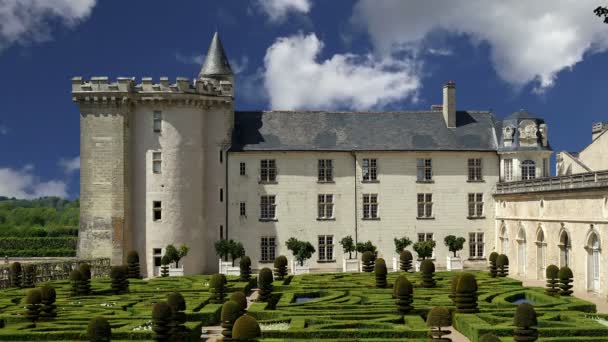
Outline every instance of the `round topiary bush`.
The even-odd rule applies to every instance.
[[[461,273],[457,273],[455,274],[454,274],[451,280],[451,283],[449,299],[450,297],[455,305],[455,299],[457,292],[457,288]]]
[[[259,300],[263,302],[269,302],[273,288],[272,282],[273,284],[273,276],[272,271],[268,268],[264,268],[260,270],[258,277],[258,285],[260,292]]]
[[[157,303],[153,306],[152,315],[154,338],[157,341],[167,341],[171,336],[170,332],[172,327],[172,310],[168,303],[162,301]]]
[[[127,258],[128,274],[128,278],[137,279],[141,278],[140,269],[140,262],[138,253],[134,250],[132,250],[128,253]]]
[[[247,307],[247,300],[246,296],[243,292],[239,291],[232,293],[229,299],[230,300],[235,302],[238,303],[242,314],[246,311]]]
[[[498,276],[500,277],[504,277],[508,276],[509,261],[508,257],[504,254],[500,254],[496,259],[496,263],[498,271]]]
[[[35,265],[33,264],[26,264],[23,270],[23,288],[34,288],[35,286],[35,280],[36,272]]]
[[[430,337],[434,340],[436,339],[440,341],[449,341],[449,338],[445,338],[443,337],[452,333],[448,330],[442,330],[441,327],[448,327],[452,325],[452,316],[449,310],[445,307],[438,306],[440,307],[433,307],[428,313],[426,322],[427,326],[431,328],[431,330],[429,333]]]
[[[236,320],[233,326],[232,337],[234,340],[241,341],[256,341],[261,335],[261,330],[255,318],[249,315],[243,315]]]
[[[399,257],[400,261],[400,270],[404,272],[409,272],[412,268],[412,263],[413,257],[411,252],[407,250],[405,250],[401,252]]]
[[[463,273],[458,276],[458,282],[456,288],[456,292],[453,299],[457,308],[457,312],[462,313],[474,313],[478,312],[477,303],[477,295],[478,287],[475,276],[470,273]]]
[[[221,327],[223,328],[222,333],[226,340],[230,339],[232,336],[232,331],[234,323],[241,314],[241,310],[240,305],[236,302],[230,300],[223,304],[221,312]]]
[[[25,315],[27,319],[34,323],[38,320],[40,316],[41,292],[39,289],[31,289],[27,291],[26,296],[25,305],[26,303],[26,310],[27,310]]]
[[[562,296],[570,296],[574,292],[570,289],[572,289],[573,285],[571,284],[573,280],[573,273],[572,271],[569,267],[565,266],[561,268],[560,269],[558,273],[559,282],[560,282],[559,286],[560,290],[559,294]]]
[[[128,287],[127,270],[126,266],[113,266],[110,271],[111,283],[111,287],[114,294],[122,294],[128,292]]]
[[[374,262],[376,257],[374,253],[370,251],[367,251],[362,254],[362,268],[363,272],[372,272],[374,269]]]
[[[493,252],[489,255],[489,259],[490,267],[489,265],[490,271],[490,275],[492,278],[496,278],[498,274],[497,263],[497,259],[499,255],[498,253],[494,252]]]
[[[251,259],[247,256],[245,256],[240,259],[239,265],[240,269],[240,280],[245,281],[249,280],[251,277],[251,272],[252,274],[251,267]]]
[[[211,296],[210,302],[214,304],[223,304],[226,294],[226,283],[225,279],[222,274],[217,273],[212,275],[209,281],[209,289]]]
[[[489,333],[483,335],[479,338],[478,342],[501,342],[500,338],[499,338],[493,334]]]
[[[49,319],[55,317],[56,317],[56,307],[55,303],[56,299],[56,292],[54,288],[48,285],[45,285],[40,288],[41,296],[41,311],[40,315],[42,319],[43,318]]]
[[[436,286],[436,282],[434,279],[435,266],[433,262],[431,260],[427,259],[422,261],[420,265],[420,269],[422,274],[421,276],[422,280],[421,287],[428,288],[432,288]]]
[[[559,269],[557,266],[553,265],[549,265],[546,269],[546,282],[547,280],[545,292],[549,295],[554,296],[555,296],[559,294],[558,279]]]
[[[22,267],[20,263],[18,262],[13,262],[10,266],[10,281],[11,287],[21,288],[23,284],[22,283]]]
[[[386,288],[387,286],[387,269],[385,261],[383,258],[377,258],[375,262],[374,270],[376,282],[376,287],[379,288]]]
[[[70,295],[73,296],[77,296],[81,294],[82,284],[84,278],[82,274],[79,270],[76,269],[71,271],[69,278],[70,278]]]
[[[87,330],[87,334],[90,341],[95,342],[109,342],[111,339],[111,327],[108,321],[103,317],[98,317],[91,319],[88,325]]]
[[[275,275],[277,280],[283,280],[284,278],[287,274],[287,269],[288,261],[286,257],[282,255],[280,255],[275,259],[274,264],[274,269]]]
[[[412,305],[413,299],[413,287],[410,281],[404,276],[400,274],[395,281],[393,294],[396,299],[395,303],[396,303],[399,313],[403,314],[407,314],[413,309]]]
[[[86,295],[90,294],[91,290],[91,284],[90,286],[91,276],[91,272],[90,265],[87,263],[81,263],[78,268],[81,273],[83,277],[83,278],[80,284],[79,290],[79,294],[82,295]]]
[[[538,337],[538,331],[534,327],[538,325],[536,313],[533,306],[527,303],[519,304],[516,310],[513,323],[515,327],[513,339],[517,342],[532,341],[536,341]]]
[[[161,259],[161,277],[169,277],[169,266],[171,262],[171,259],[168,254],[167,256],[166,253]]]

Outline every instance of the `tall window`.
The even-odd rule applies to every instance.
[[[504,180],[507,181],[512,181],[513,179],[513,160],[509,158],[510,159],[504,159]]]
[[[531,160],[526,160],[522,163],[521,170],[522,180],[527,180],[536,178],[536,169],[535,162]]]
[[[155,111],[153,114],[153,128],[154,132],[161,132],[162,128],[162,112],[158,111]]]
[[[244,202],[240,202],[239,207],[240,216],[243,217],[247,216],[246,215],[246,203]]]
[[[219,191],[219,198],[220,202],[223,202],[223,188],[220,188]]]
[[[162,202],[160,201],[153,201],[153,221],[160,221],[162,218]]]
[[[264,262],[270,262],[274,261],[275,257],[275,252],[276,248],[275,241],[275,237],[262,237],[261,240],[261,261]]]
[[[475,232],[473,233],[469,233],[469,252],[470,252],[469,256],[472,258],[480,258],[484,256],[484,233],[479,232]]]
[[[430,193],[420,193],[418,194],[417,195],[417,217],[420,218],[429,218],[433,217],[432,208],[432,194]]]
[[[373,219],[378,218],[378,207],[377,194],[364,194],[363,197],[363,218],[366,219]]]
[[[318,181],[321,182],[332,182],[333,180],[333,169],[332,160],[327,159],[327,160],[323,159],[319,159],[321,160],[318,160]]]
[[[376,181],[377,179],[377,159],[363,159],[362,170],[363,181]]]
[[[329,194],[319,194],[318,197],[318,218],[323,219],[328,219],[333,218],[333,195]]]
[[[265,196],[261,196],[260,205],[261,203],[261,208],[260,219],[275,219],[276,211],[275,196],[273,195],[263,195]]]
[[[219,153],[219,162],[222,163],[223,163],[223,150],[220,150]]]
[[[153,248],[153,254],[154,272],[154,276],[158,276],[159,270],[162,265],[161,266],[162,254],[162,249],[160,248]]]
[[[261,182],[275,182],[277,173],[276,162],[275,160],[261,160],[260,174],[260,178]]]
[[[220,225],[219,228],[220,240],[224,240],[224,230],[223,225]]]
[[[482,159],[478,158],[474,158],[476,159],[468,159],[468,180],[471,181],[480,181],[483,179],[482,176]]]
[[[420,181],[431,181],[432,179],[432,160],[430,159],[417,159],[417,180]]]
[[[152,155],[152,165],[153,173],[158,174],[162,173],[161,172],[162,160],[161,152],[153,152]]]
[[[244,162],[240,162],[239,169],[239,174],[242,176],[246,175],[246,163]]]
[[[333,235],[322,235],[318,237],[318,261],[334,261],[333,244]]]
[[[433,239],[433,233],[418,233],[418,242],[428,241],[432,241]]]
[[[468,196],[468,216],[471,217],[483,217],[483,193],[469,193]]]

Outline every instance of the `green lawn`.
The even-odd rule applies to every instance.
[[[392,288],[374,289],[375,279],[373,274],[317,274],[298,276],[274,283],[274,303],[254,303],[249,311],[263,326],[263,341],[405,341],[424,341],[428,330],[424,320],[429,309],[434,306],[454,307],[449,297],[451,272],[438,272],[436,276],[438,288],[428,289],[416,287],[414,291],[414,311],[406,316],[398,315],[392,296]],[[69,281],[50,282],[58,291],[58,317],[52,321],[40,322],[33,329],[23,316],[25,289],[0,290],[0,317],[6,321],[6,327],[0,330],[0,340],[8,341],[27,340],[85,340],[88,321],[93,317],[104,316],[109,319],[113,329],[113,340],[150,340],[153,334],[148,330],[135,330],[150,321],[152,304],[165,298],[169,292],[178,291],[185,297],[187,304],[188,326],[199,334],[201,325],[212,325],[218,323],[221,304],[208,304],[209,294],[207,284],[209,276],[157,278],[149,281],[130,280],[130,294],[116,296],[109,293],[110,281],[106,278],[93,280],[93,296],[69,297]],[[523,288],[520,282],[508,278],[492,279],[486,273],[476,272],[479,288],[479,314],[456,314],[454,325],[474,342],[480,335],[491,330],[508,342],[513,329],[511,322],[516,305],[511,303],[514,299],[525,298],[534,301],[539,317],[539,328],[542,341],[608,341],[608,327],[585,317],[586,312],[595,312],[595,305],[573,297],[548,297],[540,288]],[[249,284],[229,276],[229,292],[245,289]],[[408,279],[416,284],[420,283],[419,274],[407,274]],[[304,303],[296,303],[296,297],[320,297]],[[393,283],[398,274],[392,273],[388,275],[389,286]]]

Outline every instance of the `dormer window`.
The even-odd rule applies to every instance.
[[[530,160],[526,160],[522,162],[521,167],[521,172],[522,180],[526,180],[535,179],[536,177],[536,166],[534,161]]]

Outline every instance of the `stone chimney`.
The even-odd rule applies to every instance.
[[[608,123],[598,122],[596,123],[594,123],[592,127],[592,141],[595,141],[604,131],[608,130]]]
[[[443,87],[443,101],[442,110],[444,119],[448,128],[452,128],[456,127],[456,114],[455,91],[455,81],[448,81]]]

